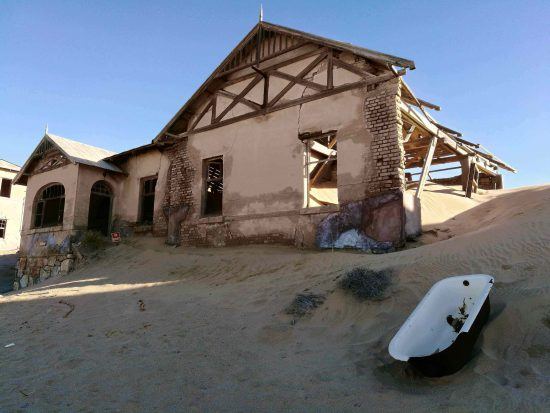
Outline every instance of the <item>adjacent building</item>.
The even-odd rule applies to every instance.
[[[15,179],[16,183],[27,186],[27,203],[25,208],[18,278],[18,287],[71,269],[74,258],[73,249],[84,231],[93,230],[107,234],[115,229],[127,235],[143,231],[166,237],[167,243],[188,246],[220,246],[250,243],[281,243],[305,247],[334,248],[355,248],[377,252],[390,251],[403,245],[407,237],[420,233],[420,199],[426,180],[437,180],[437,172],[455,170],[460,172],[446,181],[461,185],[467,197],[479,189],[502,188],[501,169],[515,170],[477,144],[465,140],[460,133],[437,123],[427,110],[439,110],[439,106],[416,97],[402,77],[416,66],[413,61],[260,21],[149,144],[118,154],[46,133]]]
[[[22,185],[14,185],[13,181],[16,175],[20,170],[19,166],[4,160],[0,159],[0,253],[18,250],[20,242],[20,235],[23,219],[23,207],[25,199],[26,187]]]

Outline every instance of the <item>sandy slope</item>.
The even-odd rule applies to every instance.
[[[261,246],[218,249],[177,249],[164,247],[158,239],[139,239],[104,252],[103,258],[64,278],[0,298],[0,411],[325,411],[477,411],[549,411],[550,402],[550,185],[498,192],[469,201],[447,193],[448,189],[433,186],[424,198],[426,226],[435,231],[422,237],[417,247],[386,255],[369,255],[347,252],[301,251],[285,247]],[[473,359],[460,373],[441,379],[422,379],[389,357],[386,345],[431,284],[446,275],[488,272],[497,280],[492,296],[492,316],[480,339]],[[381,302],[362,303],[336,289],[337,277],[356,265],[395,269],[391,297]],[[290,317],[281,312],[297,293],[307,289],[329,295],[324,305],[311,316],[292,325]],[[70,307],[59,300],[75,305],[74,311],[64,318]],[[3,348],[13,341],[16,346]]]

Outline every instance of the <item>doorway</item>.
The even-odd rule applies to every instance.
[[[106,236],[109,234],[110,228],[111,209],[113,196],[111,188],[107,182],[103,181],[98,181],[92,186],[89,205],[88,230],[98,231],[99,232]]]

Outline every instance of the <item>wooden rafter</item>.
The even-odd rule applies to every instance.
[[[423,168],[420,179],[417,189],[416,194],[416,198],[420,199],[427,179],[432,162],[433,157],[436,147],[438,140],[436,136],[433,136],[425,158]]]

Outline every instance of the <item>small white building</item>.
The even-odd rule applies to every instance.
[[[26,190],[26,186],[22,185],[14,185],[13,180],[16,174],[20,171],[20,167],[7,161],[0,159],[0,252],[18,250],[20,242],[20,235],[23,219],[23,208],[25,200]]]

